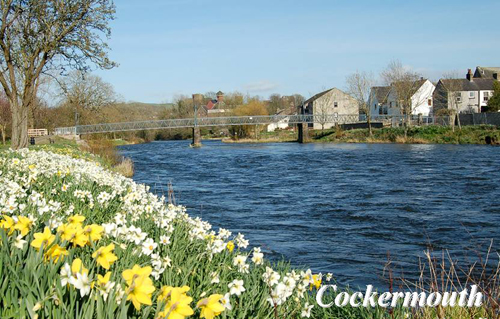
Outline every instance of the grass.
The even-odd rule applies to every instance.
[[[410,143],[423,144],[427,143],[434,144],[485,144],[485,137],[488,136],[494,137],[497,142],[500,138],[500,130],[495,126],[482,125],[480,126],[465,126],[460,130],[456,127],[454,132],[450,127],[438,126],[433,126],[413,127],[408,130],[408,136],[404,137],[404,128],[390,128],[374,129],[371,137],[367,129],[358,129],[346,131],[339,129],[332,129],[319,132],[313,133],[312,137],[314,142],[361,143]]]

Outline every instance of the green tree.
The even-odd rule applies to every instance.
[[[109,39],[111,31],[108,24],[115,16],[115,7],[112,0],[29,0],[0,0],[0,82],[10,103],[12,115],[12,147],[16,149],[28,146],[28,138],[27,134],[29,110],[36,97],[41,75],[53,72],[63,72],[67,69],[77,69],[85,71],[90,69],[89,62],[101,68],[107,69],[116,66],[107,56],[108,46],[102,37]]]
[[[488,100],[488,102],[487,106],[483,108],[483,112],[496,112],[500,111],[500,83],[499,81],[495,81],[493,85],[494,92],[492,97]]]

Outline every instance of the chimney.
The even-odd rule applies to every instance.
[[[498,82],[498,73],[493,73],[493,79],[497,80]]]
[[[217,103],[223,102],[223,98],[224,96],[223,92],[219,91],[216,96],[217,96]]]
[[[471,82],[473,81],[473,77],[471,69],[468,69],[468,72],[466,76],[467,80]]]
[[[424,77],[420,77],[420,80],[423,81],[424,79]]]

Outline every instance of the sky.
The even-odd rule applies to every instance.
[[[345,89],[345,77],[357,70],[371,72],[377,77],[390,61],[397,59],[404,65],[435,81],[446,72],[457,71],[465,76],[467,69],[479,66],[500,66],[500,26],[499,21],[500,1],[455,1],[400,0],[396,1],[274,0],[226,1],[216,0],[116,0],[116,19],[111,22],[112,35],[108,42],[111,48],[109,55],[119,66],[111,70],[98,70],[94,72],[112,85],[123,100],[153,103],[171,102],[181,94],[237,91],[266,98],[273,93],[288,95],[297,93],[308,97],[324,89],[334,87]]]

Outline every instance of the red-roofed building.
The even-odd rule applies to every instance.
[[[220,113],[224,113],[225,111],[225,104],[223,100],[224,96],[223,92],[220,91],[216,93],[216,99],[212,99],[208,101],[208,103],[204,106],[203,107],[205,110],[207,114]]]

